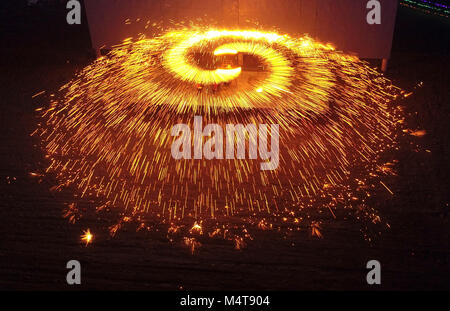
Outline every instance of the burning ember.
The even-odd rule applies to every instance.
[[[84,231],[82,237],[81,235],[81,239],[85,244],[86,246],[92,242],[93,238],[93,236],[91,232],[90,233],[90,229],[86,229],[88,230]]]

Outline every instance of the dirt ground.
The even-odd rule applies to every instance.
[[[42,155],[30,134],[36,126],[35,108],[45,103],[32,99],[33,95],[43,90],[55,91],[94,58],[86,25],[70,27],[61,22],[65,17],[60,9],[25,8],[18,5],[7,7],[2,3],[1,17],[0,74],[0,289],[41,290],[70,290],[66,283],[66,262],[73,258],[82,263],[82,285],[77,289],[132,290],[274,290],[374,290],[366,284],[366,262],[373,258],[382,263],[382,285],[376,289],[423,290],[450,289],[449,185],[450,58],[450,21],[400,8],[388,75],[398,86],[415,92],[405,102],[409,128],[427,130],[427,135],[417,139],[417,143],[432,152],[410,152],[400,155],[397,178],[393,186],[394,196],[380,197],[380,213],[392,226],[371,244],[364,240],[357,224],[350,220],[336,220],[323,227],[323,240],[305,235],[294,240],[295,246],[279,237],[261,232],[245,250],[237,251],[225,243],[212,243],[192,256],[186,249],[159,239],[151,239],[148,235],[125,230],[115,237],[97,236],[98,241],[89,247],[83,247],[78,240],[82,229],[95,226],[101,219],[84,219],[72,226],[61,215],[68,199],[62,195],[56,196],[50,192],[51,179],[40,183],[28,175],[43,163]],[[413,89],[419,82],[423,82],[423,88]]]

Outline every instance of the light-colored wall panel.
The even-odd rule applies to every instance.
[[[198,18],[215,19],[219,25],[231,27],[242,26],[248,26],[247,20],[256,21],[270,29],[274,27],[285,33],[294,35],[307,34],[322,41],[334,43],[338,49],[355,53],[362,57],[369,58],[389,58],[391,49],[397,6],[397,0],[381,0],[382,20],[381,25],[368,25],[366,21],[367,10],[366,5],[368,0],[84,0],[93,44],[94,48],[116,44],[125,38],[144,32],[145,20],[162,21],[164,25],[169,25],[169,21],[194,21]],[[127,25],[123,22],[128,18],[134,21],[139,17],[142,22]]]

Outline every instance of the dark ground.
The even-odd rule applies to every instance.
[[[382,197],[382,216],[387,219],[392,227],[371,245],[362,238],[358,227],[349,221],[337,220],[323,228],[324,239],[308,237],[295,240],[295,248],[276,236],[262,234],[243,251],[235,251],[231,245],[213,245],[202,248],[194,257],[184,248],[172,245],[163,240],[150,240],[145,235],[126,230],[113,239],[97,234],[95,243],[86,248],[79,244],[80,231],[86,227],[96,228],[95,220],[84,220],[72,226],[61,216],[66,200],[49,192],[51,182],[39,183],[28,175],[42,164],[42,155],[35,146],[36,142],[30,135],[36,124],[34,109],[45,103],[30,97],[43,90],[55,91],[92,60],[87,26],[67,26],[63,15],[52,9],[11,8],[7,11],[2,3],[1,19],[0,137],[0,289],[52,290],[69,288],[66,284],[66,261],[77,258],[82,264],[82,284],[77,289],[129,289],[176,290],[182,287],[189,290],[296,290],[315,289],[354,290],[374,289],[365,284],[366,262],[373,258],[382,263],[382,284],[379,289],[423,290],[450,289],[449,206],[449,175],[450,67],[450,21],[401,8],[399,12],[390,67],[388,75],[399,86],[412,91],[419,81],[425,82],[405,103],[410,128],[427,130],[426,137],[411,139],[432,152],[409,152],[400,157],[399,176],[392,187],[395,197]]]

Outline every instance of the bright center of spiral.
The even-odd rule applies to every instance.
[[[232,55],[243,53],[255,56],[261,59],[264,63],[269,75],[263,83],[254,89],[256,90],[262,88],[266,90],[272,95],[279,96],[284,92],[289,92],[290,80],[293,70],[290,61],[280,53],[275,50],[272,46],[274,44],[286,45],[285,37],[276,34],[253,31],[209,31],[205,33],[196,33],[189,37],[179,42],[169,49],[165,57],[163,64],[174,74],[182,80],[196,84],[209,85],[229,82],[237,78],[242,73],[242,68],[223,68],[212,70],[207,70],[203,69],[189,61],[189,52],[195,48],[203,52],[211,48],[211,45],[216,46],[213,53],[215,56]]]

